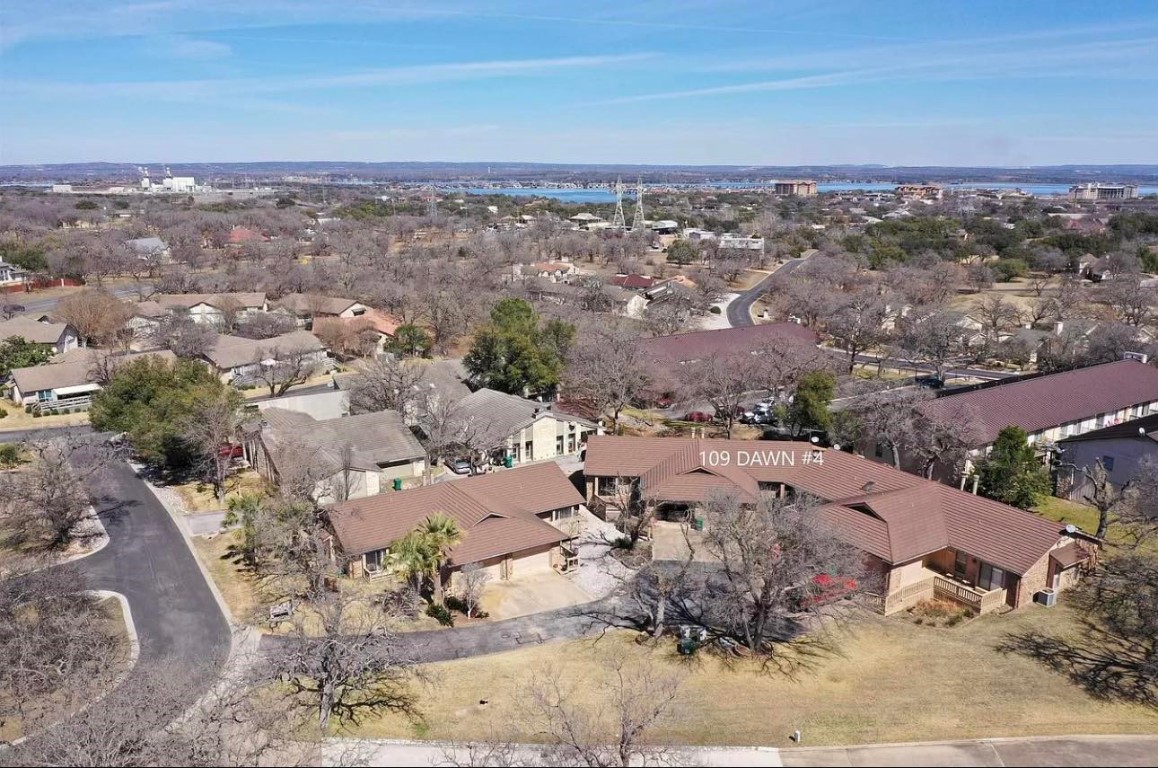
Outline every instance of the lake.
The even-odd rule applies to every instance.
[[[526,197],[534,196],[551,198],[568,203],[606,204],[615,202],[614,190],[604,188],[575,189],[570,188],[498,188],[445,189],[441,191],[447,194],[498,195]],[[995,189],[1008,190],[1019,189],[1030,194],[1042,197],[1068,194],[1070,184],[991,182],[945,183],[945,189]],[[818,192],[857,191],[892,191],[897,184],[892,182],[831,182],[818,184]],[[690,189],[767,189],[771,184],[743,182],[721,182],[687,186]],[[1138,195],[1158,195],[1158,185],[1139,185]],[[625,187],[625,199],[634,199],[633,188]]]

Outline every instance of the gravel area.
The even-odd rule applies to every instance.
[[[604,522],[582,507],[580,514],[582,529],[578,542],[580,569],[568,575],[574,583],[594,599],[600,599],[618,591],[635,573],[611,555],[611,546],[608,542],[613,541],[620,535],[613,524]]]

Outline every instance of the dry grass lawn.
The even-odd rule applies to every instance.
[[[180,496],[186,512],[199,512],[220,510],[226,508],[229,499],[250,492],[265,493],[268,489],[268,484],[254,469],[231,473],[226,479],[226,497],[224,503],[217,500],[211,484],[202,482],[192,482],[170,487]]]
[[[664,667],[685,667],[689,675],[683,686],[679,715],[655,736],[664,743],[791,746],[787,735],[800,728],[811,745],[824,745],[1030,735],[1158,732],[1158,712],[1133,705],[1097,701],[1059,675],[1026,658],[995,651],[1005,634],[1034,629],[1067,633],[1073,626],[1073,615],[1063,605],[1053,609],[1034,606],[1003,617],[987,616],[951,629],[918,626],[908,621],[871,617],[841,639],[841,655],[826,658],[794,680],[758,670],[747,661],[731,667],[704,653],[688,659],[678,656],[670,639],[657,648],[635,644],[628,633],[432,665],[437,680],[423,698],[425,722],[417,726],[402,718],[389,716],[363,724],[358,735],[468,740],[486,737],[519,721],[520,686],[534,669],[553,664],[593,706],[596,695],[589,683],[605,673],[598,660],[615,651],[657,659]],[[533,724],[522,722],[522,728],[534,731]]]
[[[83,686],[84,690],[62,690],[46,696],[41,700],[24,702],[35,729],[52,724],[77,711],[111,686],[127,669],[130,663],[129,642],[121,603],[115,598],[107,598],[98,603],[98,609],[105,614],[105,625],[110,636],[116,636],[120,642],[112,657],[116,661]],[[25,735],[22,719],[18,716],[0,717],[0,743],[11,741]]]
[[[260,576],[246,565],[236,549],[239,532],[229,531],[213,537],[194,537],[193,541],[198,555],[205,564],[229,608],[234,622],[253,625],[263,632],[275,633],[288,631],[290,627],[287,623],[271,629],[267,624],[269,607],[282,602],[299,591],[292,579]],[[383,592],[394,585],[389,580],[377,581],[341,578],[338,585],[344,592],[362,597]],[[400,631],[411,631],[423,629],[435,629],[440,626],[435,619],[422,615],[418,619],[393,627]],[[307,606],[297,605],[298,614],[305,619],[306,633],[316,632],[316,623]],[[360,620],[359,611],[374,610],[369,604],[359,601],[351,609],[348,615],[352,623]]]
[[[89,424],[89,417],[87,412],[68,414],[51,415],[40,417],[35,417],[25,412],[23,408],[10,403],[4,403],[2,407],[7,412],[7,416],[0,420],[0,431],[18,431],[68,426],[81,426]]]

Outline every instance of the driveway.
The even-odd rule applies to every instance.
[[[565,608],[590,602],[593,598],[563,574],[551,570],[506,580],[492,581],[486,586],[481,603],[482,607],[493,619],[502,620]]]

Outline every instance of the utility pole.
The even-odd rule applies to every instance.
[[[615,186],[616,200],[616,207],[611,225],[611,229],[623,232],[626,228],[625,217],[623,207],[623,187],[621,179],[618,178]]]
[[[644,192],[644,188],[640,176],[637,180],[637,191],[633,221],[631,227],[631,232],[641,232],[644,228],[644,206],[643,202]]]

